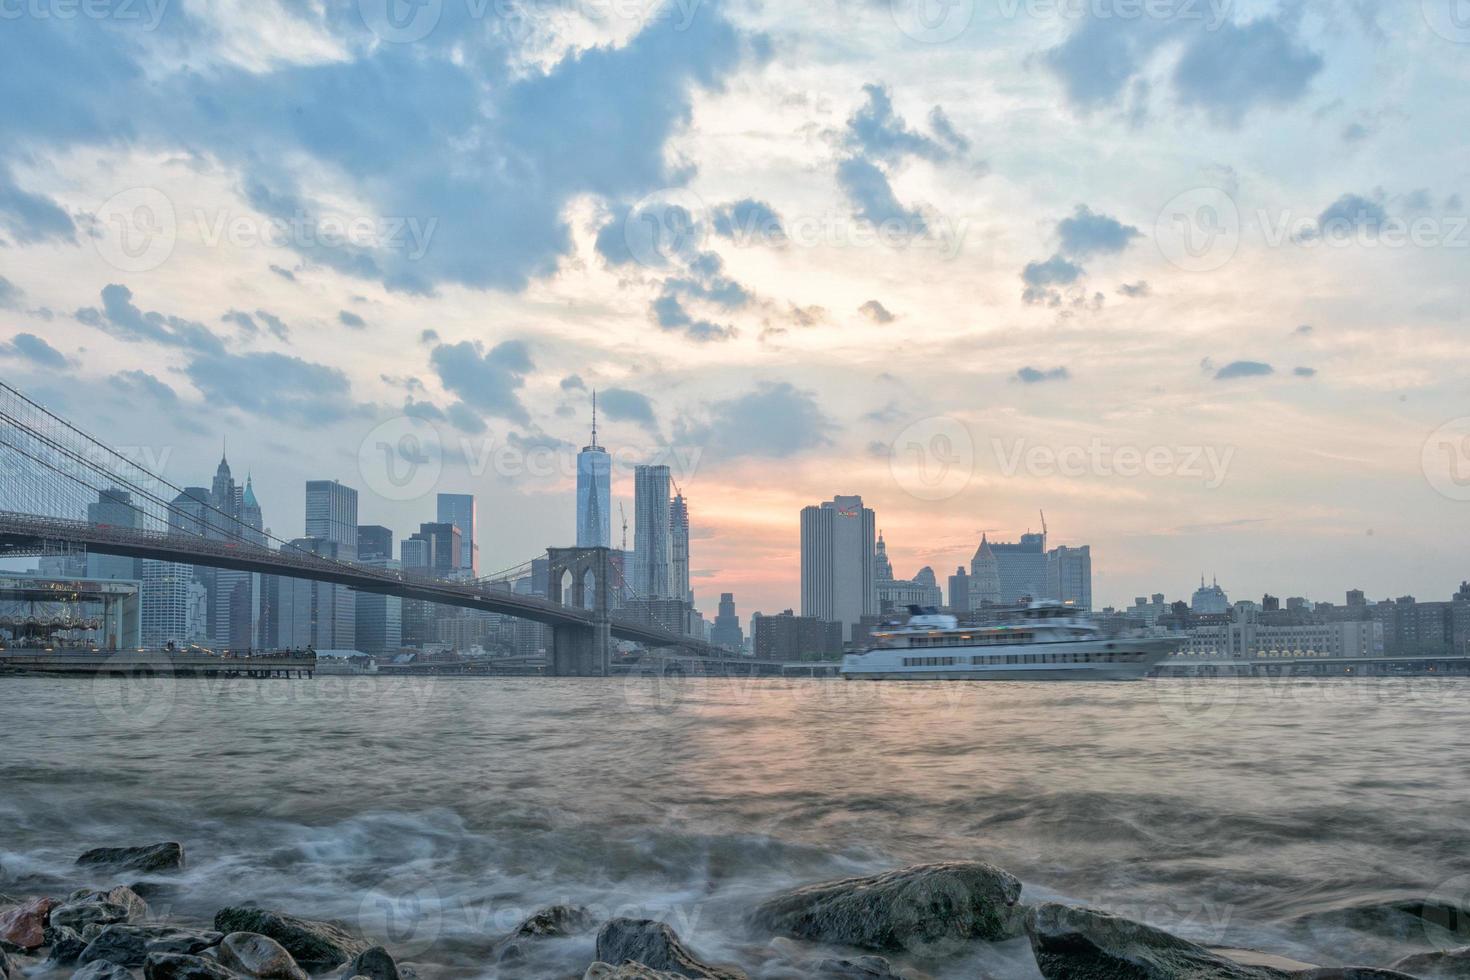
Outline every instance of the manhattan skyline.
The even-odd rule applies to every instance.
[[[273,531],[289,538],[303,523],[301,485],[334,478],[361,491],[361,521],[407,530],[432,517],[436,492],[476,494],[485,570],[575,539],[575,454],[589,434],[591,388],[599,389],[599,440],[611,449],[672,446],[699,461],[673,477],[690,501],[692,586],[706,612],[728,590],[746,611],[797,606],[800,508],[844,493],[874,508],[899,576],[966,565],[981,535],[1016,541],[1047,510],[1055,540],[1093,546],[1095,605],[1125,605],[1137,594],[1184,594],[1202,570],[1233,592],[1438,596],[1459,579],[1470,459],[1457,424],[1470,412],[1459,354],[1465,321],[1464,101],[1450,99],[1469,49],[1417,4],[1377,11],[1337,3],[1239,5],[1212,25],[980,9],[955,37],[914,39],[884,5],[834,4],[849,39],[836,46],[813,11],[698,4],[687,24],[572,13],[519,36],[448,18],[416,45],[377,38],[352,8],[311,14],[268,3],[249,15],[167,6],[158,25],[20,18],[0,36],[0,51],[52,101],[16,109],[0,159],[0,366],[26,389],[107,441],[169,456],[161,472],[181,486],[206,483],[225,433],[236,470],[250,472]],[[404,415],[426,421],[447,451],[442,476],[418,498],[391,499],[360,469],[360,449],[382,425]],[[907,449],[967,435],[969,477],[937,499]],[[561,461],[551,477],[471,472],[487,439],[496,447],[550,448]],[[587,138],[581,94],[604,89],[614,128],[601,152],[567,160],[563,140]],[[1230,254],[1180,251],[1175,217],[1222,214]],[[649,216],[694,216],[685,238],[639,238]],[[612,502],[634,511],[631,465],[613,471]],[[1125,455],[1157,451],[1168,465],[1128,477]],[[143,207],[160,222],[155,236],[122,240]],[[367,236],[333,243],[329,222],[367,224]],[[1030,450],[1083,458],[1080,476]],[[1221,59],[1252,59],[1251,76],[1224,70]],[[492,81],[488,108],[462,97]]]

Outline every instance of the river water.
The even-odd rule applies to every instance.
[[[528,912],[555,902],[580,902],[600,913],[664,918],[706,958],[737,962],[755,977],[796,976],[780,951],[742,929],[744,911],[781,887],[932,860],[983,859],[1019,875],[1027,900],[1062,899],[1117,911],[1212,945],[1256,947],[1315,963],[1385,964],[1405,952],[1470,941],[1379,914],[1396,899],[1435,897],[1461,906],[1470,890],[1470,765],[1460,743],[1470,724],[1470,680],[1149,681],[1127,684],[858,684],[832,680],[472,679],[324,677],[305,681],[0,678],[0,894],[83,886],[71,863],[90,846],[181,840],[189,857],[182,890],[153,904],[177,920],[207,922],[219,906],[250,902],[347,923],[381,940],[425,977],[496,977],[489,946]],[[897,960],[931,977],[1038,977],[1023,940],[935,961]],[[545,943],[532,975],[580,976],[594,949],[590,937]]]

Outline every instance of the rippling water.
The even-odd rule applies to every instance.
[[[839,681],[318,678],[312,681],[0,679],[0,892],[78,884],[71,862],[90,846],[182,840],[191,865],[170,914],[206,922],[219,906],[249,901],[358,925],[429,976],[495,976],[488,946],[527,913],[552,902],[583,902],[601,913],[663,917],[707,957],[738,962],[755,976],[789,976],[766,943],[741,931],[743,911],[778,887],[923,861],[981,858],[1009,869],[1026,882],[1026,900],[1059,897],[1125,913],[1212,945],[1255,946],[1317,963],[1383,962],[1428,945],[1424,935],[1354,918],[1347,910],[1432,894],[1458,901],[1470,890],[1470,778],[1459,741],[1470,723],[1470,681],[1154,681],[1131,684],[850,684]],[[938,962],[902,961],[935,977],[1036,977],[1023,941]],[[541,969],[579,975],[593,952],[590,937],[547,944]]]

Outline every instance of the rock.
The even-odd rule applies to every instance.
[[[266,936],[281,944],[302,968],[310,972],[320,972],[341,965],[367,948],[367,943],[351,935],[339,926],[331,923],[306,919],[280,912],[250,907],[231,907],[220,910],[215,916],[214,928],[222,933],[251,932]]]
[[[81,902],[105,902],[123,906],[128,914],[126,921],[130,923],[140,923],[146,920],[149,910],[147,902],[130,887],[120,885],[105,891],[83,889],[72,893],[68,898],[66,905]]]
[[[49,949],[46,963],[51,967],[68,967],[76,964],[82,952],[89,943],[78,932],[68,927],[51,925],[46,929],[45,944]]]
[[[71,929],[80,933],[89,925],[95,924],[104,925],[129,922],[130,911],[126,906],[106,901],[75,901],[59,906],[52,910],[50,920],[52,925]]]
[[[773,934],[880,951],[898,951],[978,939],[997,941],[1019,936],[1022,924],[1017,902],[1022,887],[1018,879],[1003,870],[978,862],[921,865],[869,876],[812,885],[786,892],[761,904],[749,918],[753,927]]]
[[[746,980],[745,974],[735,969],[715,966],[704,963],[683,945],[676,933],[667,925],[651,920],[616,918],[604,924],[597,935],[596,956],[598,961],[616,965],[634,962],[656,971],[667,971],[680,976],[705,980]]]
[[[367,980],[400,980],[400,974],[395,961],[383,946],[373,946],[356,955],[343,972],[343,976],[353,978],[361,977]]]
[[[112,872],[130,871],[143,872],[154,872],[178,870],[184,868],[184,854],[182,845],[176,842],[167,842],[150,845],[128,847],[98,848],[87,851],[77,859],[77,866],[102,868]]]
[[[307,980],[307,975],[284,948],[272,938],[253,933],[237,932],[224,936],[218,948],[218,959],[221,964],[244,975],[265,980]]]
[[[145,980],[238,980],[239,975],[216,961],[205,957],[174,953],[151,953],[143,964]]]
[[[19,971],[12,964],[9,954],[2,948],[0,948],[0,980],[9,980],[12,976],[19,977]]]
[[[72,974],[72,980],[133,980],[133,975],[128,969],[106,961],[96,961],[81,968]]]
[[[593,962],[583,976],[583,980],[683,980],[684,974],[654,970],[641,963],[635,962],[626,963],[618,966],[603,962]]]
[[[1408,955],[1391,964],[1389,968],[1406,973],[1450,980],[1470,979],[1470,946],[1444,951],[1434,951]]]
[[[1155,928],[1103,912],[1049,903],[1032,908],[1024,920],[1038,967],[1046,980],[1184,980],[1272,980],[1290,975],[1270,968],[1241,964]]]
[[[59,904],[51,898],[36,898],[18,907],[6,910],[0,917],[0,942],[20,950],[29,952],[44,945],[44,932],[50,912]]]
[[[1333,967],[1290,973],[1291,980],[1416,980],[1416,978],[1403,973],[1383,969],[1360,967]]]
[[[167,926],[154,926],[114,924],[105,926],[91,939],[79,958],[82,964],[103,960],[130,968],[141,967],[151,953],[181,954],[194,954],[217,944],[221,938],[220,933],[191,931]]]
[[[894,971],[890,962],[881,956],[868,955],[853,959],[829,958],[818,960],[809,967],[808,975],[821,980],[903,980],[902,975]]]
[[[570,936],[590,931],[597,925],[597,918],[588,910],[582,906],[555,905],[540,910],[523,921],[507,936],[498,942],[494,948],[496,963],[505,963],[524,958],[527,950],[526,942],[534,939]]]

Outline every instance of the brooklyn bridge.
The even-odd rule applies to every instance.
[[[762,665],[683,633],[673,624],[649,622],[619,609],[619,599],[630,594],[609,548],[548,547],[548,594],[544,597],[512,592],[511,583],[530,560],[492,577],[452,581],[413,571],[390,569],[322,556],[262,533],[223,511],[210,513],[206,522],[179,512],[174,503],[182,490],[4,382],[0,382],[0,557],[86,552],[243,571],[337,584],[355,590],[522,618],[551,627],[546,672],[559,676],[599,676],[611,672],[615,639],[632,641],[662,661],[750,670],[780,665]],[[135,516],[129,527],[87,521],[87,504],[110,491],[123,491]]]

